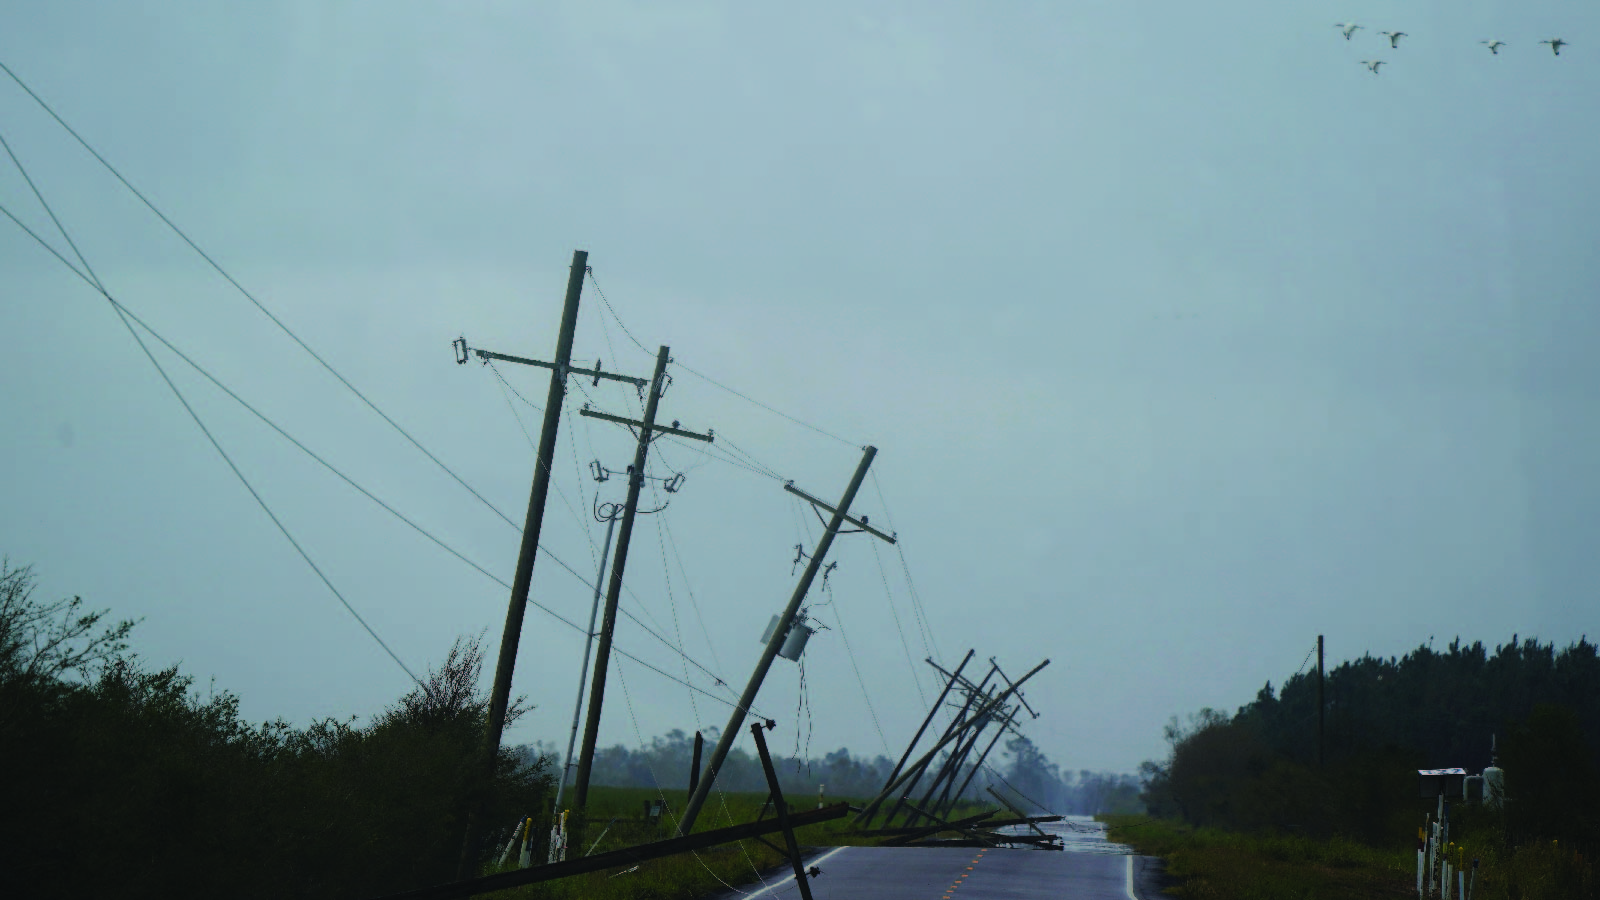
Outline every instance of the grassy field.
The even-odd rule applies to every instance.
[[[1180,880],[1180,886],[1171,890],[1174,896],[1194,900],[1334,900],[1414,897],[1415,854],[1412,848],[1386,852],[1338,838],[1326,841],[1290,836],[1243,835],[1207,829],[1196,829],[1171,821],[1139,816],[1103,816],[1112,841],[1133,845],[1140,853],[1164,858],[1168,874]]]
[[[760,874],[781,878],[784,871],[774,876],[768,871],[786,863],[776,850],[754,839],[646,862],[635,870],[600,872],[483,895],[487,897],[526,900],[692,900],[731,888],[760,883]],[[686,792],[635,788],[593,787],[589,796],[591,827],[587,839],[598,854],[669,837],[674,833],[676,812],[686,803]],[[765,793],[714,794],[694,825],[697,832],[755,821],[766,798]],[[849,817],[796,830],[801,848],[868,844],[875,841],[844,833],[854,828]],[[644,802],[663,797],[674,815],[663,816],[659,824],[644,821]],[[786,797],[793,812],[816,808],[815,796]],[[863,799],[827,796],[827,804],[846,801],[859,807]],[[957,817],[968,814],[968,804],[960,804],[950,815]],[[782,846],[781,832],[765,837],[774,844]],[[585,854],[569,847],[568,859]],[[972,805],[973,810],[991,808]]]
[[[1320,900],[1415,897],[1415,846],[1380,850],[1342,839],[1320,840],[1292,836],[1250,835],[1189,827],[1172,821],[1139,816],[1103,816],[1111,840],[1134,846],[1141,853],[1165,858],[1168,873],[1181,881],[1172,895],[1190,900],[1266,900]],[[1553,841],[1529,841],[1507,850],[1490,830],[1481,828],[1451,847],[1450,857],[1466,861],[1481,859],[1474,900],[1585,900],[1600,897],[1600,880],[1593,862],[1580,851]]]

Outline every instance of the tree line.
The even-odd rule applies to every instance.
[[[1001,759],[990,758],[961,795],[967,799],[990,800],[985,788],[992,787],[1031,812],[1046,811],[1061,814],[1092,814],[1100,812],[1132,812],[1140,809],[1138,776],[1130,774],[1063,770],[1023,735],[1008,737]],[[875,796],[885,785],[896,762],[885,755],[853,755],[846,746],[818,757],[782,753],[775,738],[771,747],[775,771],[785,795],[810,796],[821,790],[829,797],[863,799]],[[686,790],[693,757],[693,736],[675,729],[638,747],[619,745],[596,749],[591,771],[591,783],[598,785]],[[716,779],[719,789],[731,792],[766,792],[767,784],[759,761],[752,752],[736,746],[729,754]],[[541,740],[520,750],[528,758],[561,759],[561,748]],[[719,729],[712,728],[703,733],[706,756],[719,737]],[[972,768],[969,762],[959,776],[963,782]],[[925,786],[932,782],[931,773],[921,783]],[[929,769],[935,772],[943,757]]]
[[[1600,657],[1586,636],[1566,648],[1516,636],[1490,651],[1480,641],[1465,646],[1458,638],[1440,652],[1425,644],[1401,657],[1362,656],[1327,671],[1323,688],[1325,725],[1319,766],[1317,673],[1293,674],[1278,691],[1268,681],[1253,701],[1230,713],[1208,708],[1167,724],[1168,757],[1142,765],[1143,797],[1151,813],[1203,825],[1242,830],[1266,829],[1314,835],[1342,834],[1382,845],[1411,840],[1433,802],[1420,799],[1418,769],[1462,767],[1475,775],[1491,762],[1491,741],[1495,741],[1511,801],[1495,824],[1503,841],[1552,840],[1600,849]]]

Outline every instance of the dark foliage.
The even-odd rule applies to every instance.
[[[297,729],[281,721],[255,726],[240,719],[237,698],[227,692],[203,698],[176,666],[151,671],[120,651],[83,668],[85,678],[68,680],[60,666],[48,677],[35,677],[14,666],[0,672],[0,760],[0,795],[6,798],[0,821],[0,897],[364,897],[451,879],[460,850],[465,809],[473,796],[486,796],[492,822],[545,807],[551,784],[547,762],[503,752],[491,784],[476,784],[472,762],[480,751],[486,703],[475,687],[483,657],[475,642],[458,640],[441,669],[366,726],[330,719]],[[58,604],[53,616],[34,617],[26,627],[48,634],[86,620],[78,607]],[[97,629],[95,618],[68,645],[104,649],[127,634],[125,626]],[[0,630],[0,640],[31,646],[36,635]]]
[[[1144,765],[1145,800],[1152,814],[1183,818],[1192,824],[1242,830],[1268,829],[1319,836],[1338,833],[1385,845],[1410,840],[1432,803],[1419,799],[1416,769],[1461,766],[1476,774],[1490,763],[1491,735],[1499,738],[1499,759],[1512,800],[1503,816],[1488,817],[1462,809],[1508,841],[1543,838],[1600,849],[1600,708],[1600,658],[1586,638],[1558,653],[1552,645],[1514,639],[1489,654],[1482,645],[1453,643],[1442,653],[1423,646],[1400,659],[1365,657],[1336,666],[1326,677],[1325,762],[1317,763],[1316,673],[1292,677],[1279,695],[1268,683],[1252,702],[1231,715],[1208,709],[1167,726],[1170,757]]]

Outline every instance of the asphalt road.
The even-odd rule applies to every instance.
[[[1158,896],[1150,858],[1134,856],[1116,845],[1086,841],[1083,851],[1074,853],[1069,839],[1067,852],[1018,849],[844,847],[825,849],[807,856],[807,865],[819,866],[823,873],[810,881],[814,900],[1048,900],[1150,900]],[[724,894],[721,900],[799,900],[791,868],[764,873],[764,881]]]

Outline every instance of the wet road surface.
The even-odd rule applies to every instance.
[[[1128,847],[1105,842],[1103,828],[1086,818],[1074,817],[1042,827],[1062,835],[1065,852],[1024,849],[844,847],[825,849],[807,856],[807,865],[819,866],[823,873],[810,881],[814,900],[1006,900],[1150,900],[1157,896],[1147,858],[1132,856]],[[763,880],[722,895],[718,900],[798,900],[799,894],[790,868],[765,872]]]

